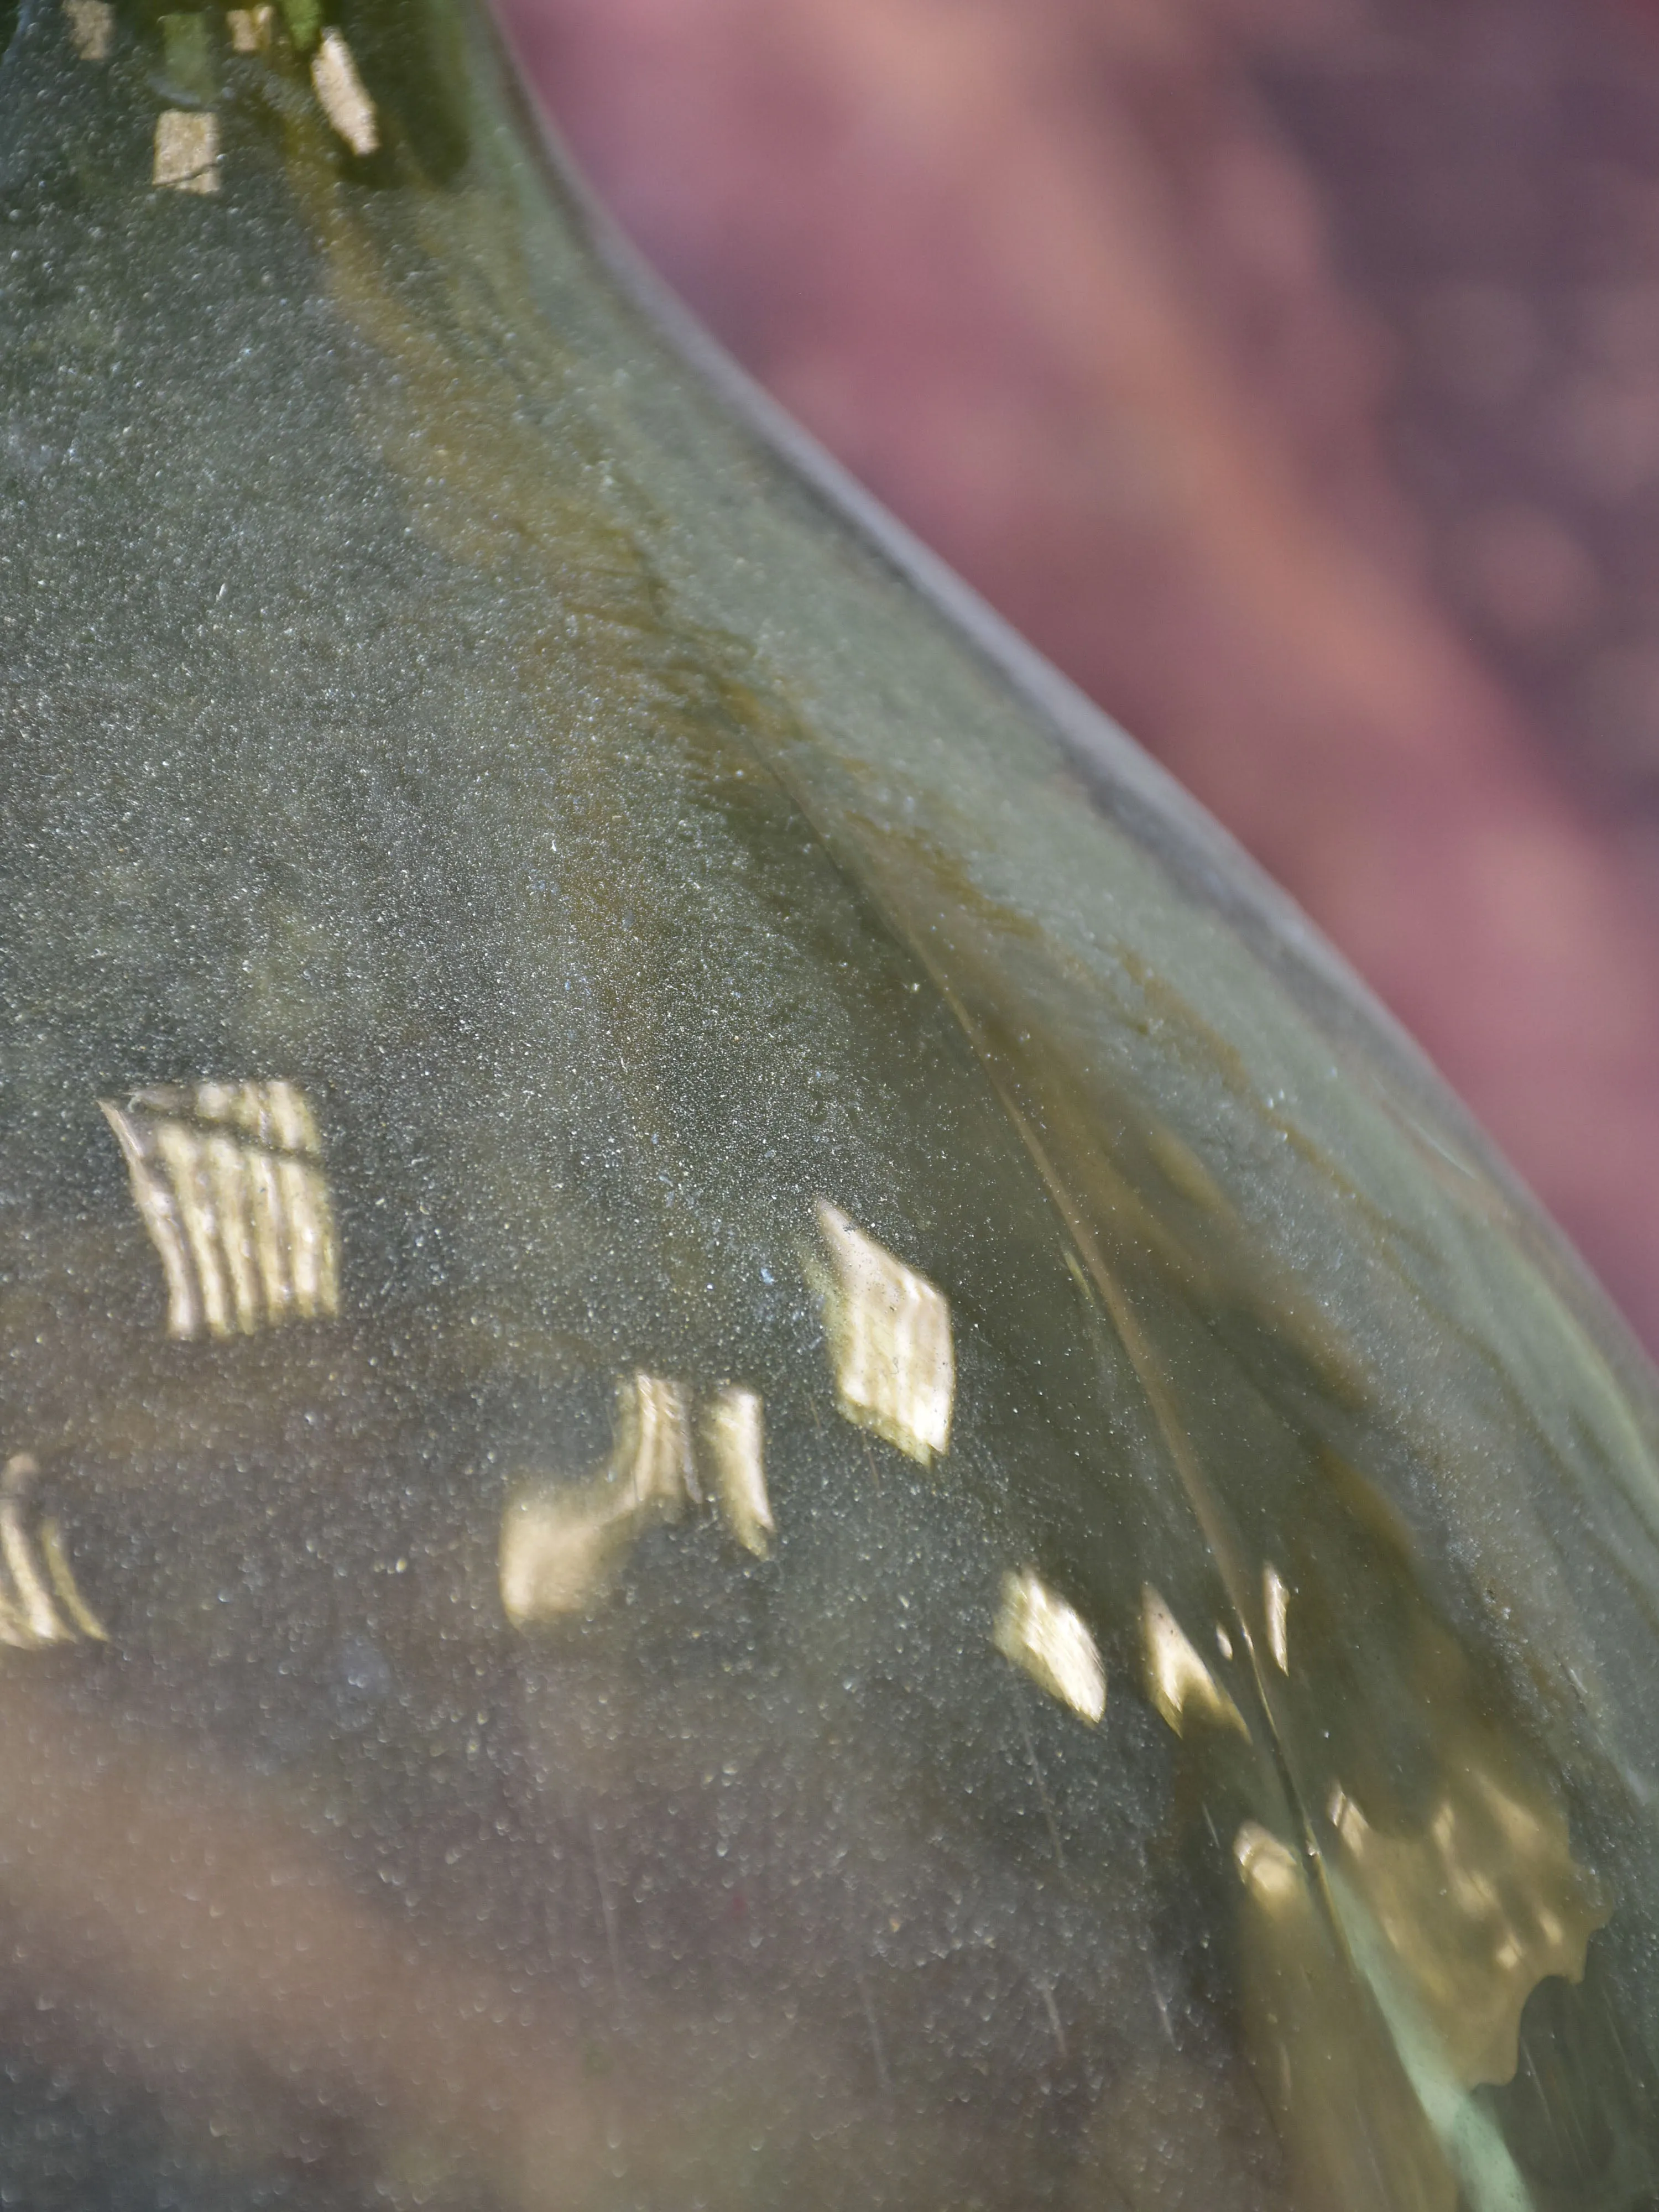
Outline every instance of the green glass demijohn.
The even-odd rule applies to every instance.
[[[1653,1379],[1596,1294],[1427,1071],[1293,913],[1161,775],[650,307],[544,151],[487,24],[454,0],[319,0],[167,12],[127,0],[24,0],[0,25],[0,2204],[29,2212],[1648,2212],[1659,2200],[1659,1512]]]

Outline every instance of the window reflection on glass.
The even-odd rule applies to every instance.
[[[312,64],[312,81],[318,100],[333,128],[359,157],[365,157],[379,149],[380,134],[373,103],[368,95],[348,43],[337,28],[324,31]]]
[[[602,1468],[582,1481],[534,1474],[522,1482],[505,1509],[500,1536],[498,1583],[507,1620],[520,1627],[587,1613],[606,1595],[636,1540],[651,1527],[680,1521],[690,1509],[714,1504],[735,1540],[757,1557],[767,1558],[775,1528],[763,1472],[763,1406],[758,1394],[739,1386],[724,1385],[698,1410],[686,1385],[639,1370],[618,1382],[613,1446]]]
[[[227,24],[233,50],[238,53],[255,54],[265,52],[270,44],[274,27],[274,6],[268,3],[252,8],[233,8],[227,11]]]
[[[1248,1728],[1235,1702],[1216,1680],[1159,1594],[1149,1587],[1143,1591],[1141,1626],[1147,1692],[1156,1709],[1176,1735],[1182,1735],[1189,1714],[1248,1735]]]
[[[56,1522],[50,1518],[34,1519],[30,1495],[40,1473],[33,1455],[21,1452],[9,1457],[0,1477],[0,1558],[5,1571],[0,1581],[0,1644],[29,1650],[83,1640],[106,1641],[106,1632],[76,1585]]]
[[[315,1120],[304,1095],[291,1083],[278,1081],[152,1088],[135,1094],[125,1106],[99,1102],[126,1160],[135,1200],[161,1261],[168,1293],[167,1334],[179,1340],[246,1334],[289,1321],[333,1317],[339,1310],[337,1237]]]
[[[1289,1672],[1288,1628],[1289,1591],[1276,1570],[1270,1563],[1263,1570],[1263,1600],[1269,1649],[1280,1673]]]
[[[1106,1673],[1095,1638],[1076,1610],[1044,1584],[1033,1571],[1006,1576],[993,1636],[996,1648],[1054,1698],[1093,1724],[1103,1715],[1106,1698]]]
[[[519,1626],[584,1613],[606,1593],[632,1545],[647,1527],[678,1519],[699,1496],[693,1462],[689,1397],[683,1385],[641,1372],[627,1378],[618,1388],[616,1437],[611,1456],[599,1475],[583,1483],[540,1480],[526,1484],[507,1506],[500,1538],[500,1585],[502,1607],[510,1620]]]
[[[872,1430],[925,1467],[948,1449],[955,1386],[955,1372],[949,1304],[941,1291],[860,1229],[829,1200],[819,1200],[817,1219],[832,1272],[822,1289],[824,1316],[830,1340],[840,1410],[848,1420]]]
[[[733,1535],[744,1548],[761,1559],[768,1556],[775,1527],[765,1480],[762,1401],[756,1391],[730,1385],[720,1391],[702,1416],[702,1437],[712,1468],[714,1493]]]
[[[157,116],[155,133],[152,180],[155,186],[210,196],[220,191],[218,118],[213,113],[169,108]]]
[[[108,0],[65,0],[64,12],[73,49],[78,59],[101,63],[108,58],[113,41],[115,23],[114,10]]]

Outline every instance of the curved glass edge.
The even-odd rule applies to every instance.
[[[1156,857],[1182,890],[1236,929],[1318,1025],[1341,1041],[1346,1055],[1412,1098],[1515,1203],[1569,1300],[1616,1354],[1623,1382],[1638,1395],[1650,1389],[1650,1358],[1578,1254],[1407,1030],[1301,908],[1234,837],[1130,732],[1063,673],[895,514],[755,379],[649,263],[608,210],[556,126],[526,89],[531,80],[508,22],[489,18],[502,57],[501,90],[526,140],[542,148],[546,179],[600,267],[671,355],[701,379],[719,405],[788,472],[812,486],[836,523],[857,537],[981,659],[1020,704],[1080,765],[1091,796],[1136,845]]]

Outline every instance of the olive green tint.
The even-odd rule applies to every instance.
[[[0,2202],[43,2209],[893,2207],[928,2212],[1638,2212],[1659,2201],[1659,1553],[1653,1381],[1595,1293],[1425,1070],[1295,917],[1122,738],[1023,658],[808,455],[781,447],[671,348],[536,141],[488,27],[437,0],[173,10],[26,0],[0,65],[0,720],[6,829],[0,931]]]

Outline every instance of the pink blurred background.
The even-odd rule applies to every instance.
[[[507,24],[559,128],[615,216],[738,358],[884,501],[1186,781],[1297,896],[1415,1033],[1599,1272],[1650,1347],[1659,1350],[1659,6],[1652,0],[502,0]]]

